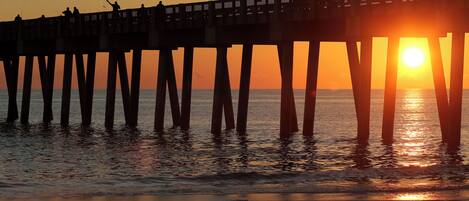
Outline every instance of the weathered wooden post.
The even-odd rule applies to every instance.
[[[317,93],[317,87],[318,71],[319,61],[320,45],[320,41],[309,41],[309,47],[308,64],[307,75],[305,97],[304,118],[303,127],[303,135],[308,136],[313,135],[314,131],[315,110]]]
[[[382,128],[382,139],[385,144],[389,144],[393,142],[394,122],[395,115],[396,93],[397,82],[399,49],[399,37],[393,36],[388,37],[387,64],[384,98],[384,106]]]

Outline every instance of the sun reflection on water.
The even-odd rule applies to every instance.
[[[406,194],[401,194],[396,196],[394,200],[433,200],[435,198],[432,194],[428,193],[404,193]]]
[[[399,156],[401,156],[401,160],[397,163],[401,166],[410,167],[408,166],[421,167],[425,167],[433,165],[435,164],[425,158],[428,151],[427,148],[426,133],[429,132],[424,130],[422,125],[426,118],[425,115],[425,106],[424,91],[420,90],[406,90],[404,96],[403,100],[400,106],[402,112],[401,117],[403,121],[403,125],[398,134],[400,139],[397,150]]]

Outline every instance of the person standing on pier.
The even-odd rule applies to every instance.
[[[21,21],[22,19],[20,15],[19,14],[15,17],[15,21]]]
[[[80,15],[80,14],[79,10],[75,7],[74,6],[73,12],[73,16],[76,17]]]
[[[113,10],[113,12],[118,12],[120,10],[120,6],[116,0],[113,5],[113,3],[112,3],[108,0],[106,0],[111,6]]]
[[[166,16],[165,17],[166,13],[165,7],[162,2],[163,1],[159,1],[159,2],[156,7],[155,11],[156,21],[158,25],[162,25],[165,20]]]
[[[69,7],[67,7],[65,11],[61,12],[63,13],[65,17],[70,17],[72,14],[72,12],[71,12]]]

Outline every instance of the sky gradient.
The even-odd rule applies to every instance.
[[[67,7],[77,6],[82,13],[87,12],[107,11],[111,9],[104,0],[16,0],[14,1],[0,1],[0,21],[10,21],[19,13],[25,19],[36,18],[42,15],[49,16],[57,16]],[[323,89],[351,89],[351,83],[345,43],[321,42],[318,88]],[[275,89],[280,88],[281,84],[279,65],[275,46],[254,46],[251,88],[256,89]],[[401,49],[414,46],[424,49],[426,58],[425,64],[421,68],[410,69],[401,64],[399,68],[398,81],[398,88],[433,88],[433,81],[427,44],[425,39],[401,39]],[[194,73],[193,84],[194,88],[203,89],[213,88],[215,68],[215,48],[196,48],[194,58]],[[384,89],[387,38],[375,38],[373,46],[373,60],[372,89]],[[296,42],[294,57],[294,89],[304,89],[306,81],[306,69],[308,50],[308,42]],[[144,51],[142,65],[142,72],[141,85],[142,89],[152,89],[156,87],[157,60],[158,51]],[[235,45],[227,51],[232,88],[237,89],[239,85],[242,46]],[[107,53],[99,53],[97,58],[96,79],[95,88],[100,89],[106,88],[107,68]],[[443,58],[448,85],[450,70],[450,48],[451,42],[450,38],[442,38],[442,45]],[[174,51],[174,56],[178,86],[181,87],[182,77],[182,68],[183,48]],[[157,1],[141,0],[120,0],[119,3],[123,9],[139,7],[143,3],[147,6],[156,5]],[[63,64],[63,55],[59,55],[56,62],[55,83],[55,88],[61,88],[62,84]],[[40,88],[39,72],[36,59],[33,73],[33,88]],[[21,58],[19,86],[22,89],[24,62],[24,58]],[[175,4],[185,2],[191,2],[190,0],[182,1],[176,0],[172,1],[162,1],[166,4]],[[4,74],[0,72],[0,88],[5,88]],[[468,73],[465,73],[464,87],[469,89]],[[130,72],[131,55],[127,53],[127,60]],[[76,72],[74,68],[73,85],[76,88]],[[4,64],[0,64],[1,69]]]

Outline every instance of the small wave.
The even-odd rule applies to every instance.
[[[182,178],[185,179],[200,181],[206,181],[211,182],[209,181],[232,180],[248,181],[257,180],[269,180],[290,179],[301,175],[301,173],[287,173],[269,174],[265,174],[254,172],[238,172],[234,173],[219,174],[211,175],[204,175],[188,178]]]

